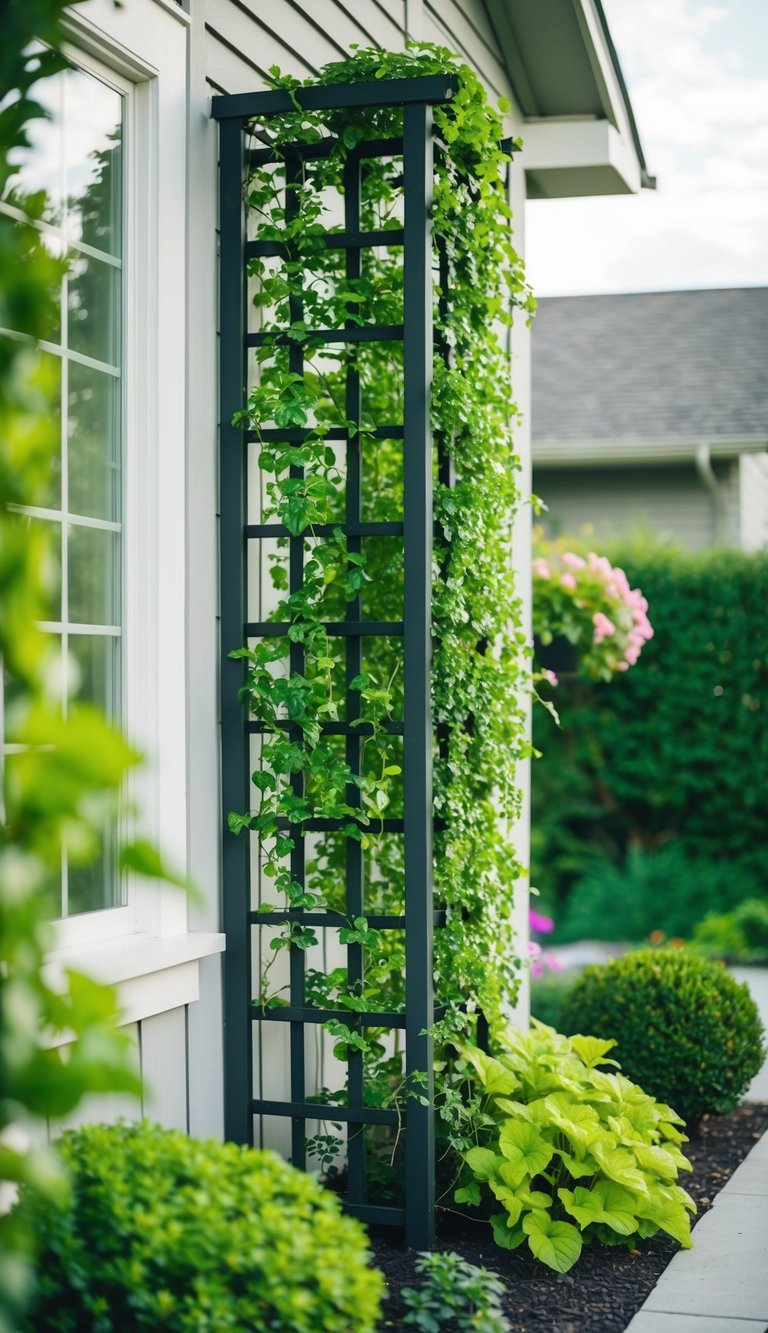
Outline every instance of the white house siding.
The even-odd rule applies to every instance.
[[[191,928],[214,931],[219,925],[218,883],[221,822],[219,799],[217,689],[218,629],[217,624],[218,534],[215,508],[217,407],[216,400],[216,130],[209,117],[211,93],[237,93],[261,89],[271,64],[302,78],[310,77],[326,62],[348,55],[352,43],[402,50],[407,27],[415,37],[436,41],[462,54],[480,73],[492,98],[514,98],[497,54],[493,31],[482,0],[435,0],[433,5],[410,0],[314,0],[311,6],[292,0],[191,0],[190,50],[189,267],[188,513],[189,517],[188,574],[189,823],[187,828],[191,877],[205,889],[205,902],[192,910]],[[220,1034],[221,1028],[220,959],[203,959],[200,970],[201,1001],[189,1007],[189,1125],[192,1133],[222,1133],[223,1081]],[[266,1024],[262,1043],[255,1023],[255,1064],[265,1096],[287,1096],[287,1025]],[[529,335],[522,319],[513,334],[515,396],[525,415],[518,436],[524,459],[529,457]],[[525,189],[523,169],[514,163],[510,172],[510,191],[516,218],[518,245],[521,249]],[[288,1122],[268,1127],[268,1142],[287,1149]],[[526,533],[519,534],[518,567],[527,568]],[[317,1054],[308,1035],[308,1061],[332,1058]],[[507,126],[514,134],[520,126],[516,113]],[[520,854],[525,859],[528,848],[520,843]],[[325,1079],[336,1077],[327,1065]]]
[[[596,541],[624,536],[639,529],[654,533],[689,550],[705,549],[716,544],[738,545],[733,480],[735,469],[731,463],[717,463],[716,473],[721,489],[722,519],[717,523],[713,496],[703,485],[692,462],[687,466],[648,467],[644,468],[608,467],[578,470],[549,468],[534,473],[534,490],[548,507],[543,523],[552,534],[579,533],[586,524],[594,529]]]
[[[768,453],[743,454],[739,460],[738,488],[740,496],[741,525],[740,536],[740,544],[745,551],[755,551],[765,547],[768,542]]]

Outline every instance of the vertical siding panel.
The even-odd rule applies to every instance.
[[[140,1100],[123,1094],[94,1094],[86,1097],[71,1115],[60,1121],[51,1122],[50,1133],[52,1141],[65,1130],[78,1128],[90,1123],[113,1123],[119,1119],[135,1122],[141,1119],[142,1109]],[[122,1029],[132,1038],[135,1046],[135,1060],[137,1073],[140,1069],[140,1037],[138,1024],[131,1024]]]
[[[144,1019],[141,1025],[141,1063],[144,1092],[143,1109],[145,1115],[166,1127],[187,1132],[187,1080],[186,1013],[184,1006]]]

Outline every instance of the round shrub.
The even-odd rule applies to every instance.
[[[565,1033],[592,1033],[618,1042],[614,1053],[625,1075],[655,1098],[671,1107],[688,1122],[696,1123],[705,1113],[732,1111],[764,1059],[763,1030],[758,1011],[746,985],[737,983],[720,964],[679,949],[639,949],[605,965],[590,965],[564,998],[559,1016]]]
[[[377,1323],[383,1282],[380,1272],[367,1266],[369,1255],[363,1227],[343,1214],[336,1198],[311,1178],[270,1153],[212,1141],[201,1141],[145,1123],[138,1125],[91,1126],[64,1135],[58,1145],[72,1177],[71,1199],[59,1212],[27,1200],[40,1242],[39,1295],[25,1328],[40,1333],[132,1333],[136,1330],[212,1333],[247,1330],[264,1333],[372,1333]]]

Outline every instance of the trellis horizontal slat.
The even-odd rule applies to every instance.
[[[342,928],[351,924],[348,915],[338,912],[325,912],[308,910],[296,911],[259,911],[255,910],[250,913],[250,923],[256,925],[274,925],[292,921],[302,924],[324,927]],[[371,929],[386,930],[405,929],[406,919],[404,915],[379,915],[365,913],[367,924]],[[444,909],[436,909],[433,914],[435,927],[440,928],[446,923],[446,913]]]
[[[253,1021],[270,1021],[274,1022],[323,1024],[335,1020],[340,1020],[350,1025],[354,1021],[357,1027],[371,1027],[393,1029],[405,1029],[406,1023],[405,1014],[396,1011],[360,1012],[343,1009],[323,1009],[308,1007],[281,1006],[271,1009],[260,1009],[254,1001]]]
[[[298,429],[264,428],[259,430],[245,431],[245,439],[249,442],[276,442],[301,444],[314,437],[318,438],[315,431],[308,429]],[[386,425],[369,430],[364,428],[357,433],[362,437],[389,440],[404,439],[404,429],[402,425]],[[346,441],[349,437],[349,429],[333,427],[322,432],[322,441]]]
[[[332,536],[341,529],[346,537],[380,537],[384,536],[399,537],[403,536],[404,526],[402,522],[376,522],[355,524],[339,523],[313,524],[310,535],[314,537],[323,537]],[[246,526],[245,535],[249,539],[276,538],[295,536],[284,525],[274,523],[270,524],[251,524]]]
[[[364,1124],[398,1124],[397,1112],[381,1108],[351,1108],[344,1106],[333,1106],[321,1103],[272,1101],[263,1099],[254,1099],[251,1104],[252,1112],[258,1115],[324,1120]]]
[[[362,81],[357,83],[318,85],[297,88],[290,91],[279,89],[263,92],[219,96],[212,99],[211,115],[215,120],[259,118],[295,112],[297,103],[307,111],[391,106],[415,104],[437,104],[450,100],[456,93],[458,86],[457,76],[446,74],[397,79]]]
[[[369,248],[380,246],[396,247],[404,245],[404,230],[400,228],[392,228],[355,233],[337,232],[315,237],[313,241],[319,249],[332,250],[345,250]],[[309,258],[311,252],[287,241],[250,241],[245,247],[246,260],[254,258],[291,258],[297,256]]]
[[[259,149],[252,149],[246,153],[246,158],[251,168],[260,166],[277,164],[282,161],[287,152],[297,155],[305,161],[318,160],[328,157],[339,145],[339,139],[330,136],[321,140],[310,143],[295,142],[277,149],[269,145]],[[349,156],[355,156],[359,158],[400,156],[404,150],[402,137],[364,139],[352,150],[348,150]]]
[[[404,626],[402,621],[362,621],[358,622],[326,622],[324,628],[329,637],[399,637],[403,635]],[[276,622],[248,622],[244,628],[247,638],[278,637],[287,635],[292,622]]]
[[[393,735],[402,735],[404,731],[403,721],[383,721],[378,723],[375,729],[372,723],[362,722],[354,726],[350,723],[339,721],[327,721],[319,723],[322,734],[344,736],[352,734],[363,736],[372,736],[376,730]],[[252,720],[247,725],[247,730],[252,734],[271,734],[275,729],[300,732],[299,724],[282,718],[273,724],[262,720]]]
[[[244,344],[248,347],[275,346],[280,347],[290,347],[303,346],[310,342],[316,345],[326,345],[340,343],[357,343],[401,341],[405,335],[402,323],[393,325],[373,325],[340,329],[307,329],[302,331],[301,339],[287,331],[260,331],[246,333]]]

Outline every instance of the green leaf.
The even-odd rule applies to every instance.
[[[560,1273],[566,1273],[577,1261],[582,1251],[582,1238],[577,1228],[570,1223],[552,1220],[551,1216],[545,1210],[536,1210],[523,1218],[522,1229],[528,1237],[529,1247],[534,1256],[549,1267]]]
[[[603,1223],[621,1235],[629,1235],[637,1231],[636,1196],[611,1181],[600,1181],[591,1190],[579,1186],[572,1192],[561,1187],[557,1192],[567,1211],[585,1228],[594,1223]]]
[[[519,1087],[519,1079],[496,1059],[475,1047],[467,1047],[462,1050],[462,1054],[474,1067],[486,1092],[490,1096],[503,1095],[517,1091]]]
[[[480,1205],[481,1201],[481,1192],[477,1180],[471,1180],[469,1183],[457,1189],[454,1193],[454,1201],[457,1203],[465,1203],[474,1206]]]
[[[577,1035],[570,1038],[572,1048],[590,1069],[599,1064],[611,1064],[619,1067],[617,1061],[605,1059],[606,1053],[617,1045],[615,1039],[600,1039],[593,1036]]]
[[[479,1147],[471,1148],[465,1155],[464,1159],[478,1180],[483,1181],[489,1180],[495,1175],[497,1167],[503,1159],[499,1157],[490,1149]]]
[[[614,1147],[600,1140],[592,1142],[590,1150],[603,1172],[615,1182],[641,1194],[647,1194],[647,1184],[641,1172],[638,1168],[633,1154],[625,1149]]]
[[[554,1153],[553,1145],[545,1140],[534,1125],[507,1120],[502,1125],[499,1136],[499,1149],[510,1164],[512,1170],[509,1176],[519,1184],[526,1178],[532,1178],[545,1170]]]
[[[504,1249],[515,1250],[524,1242],[526,1236],[521,1226],[512,1228],[508,1226],[508,1220],[505,1214],[496,1214],[490,1218],[494,1239],[497,1245]]]

